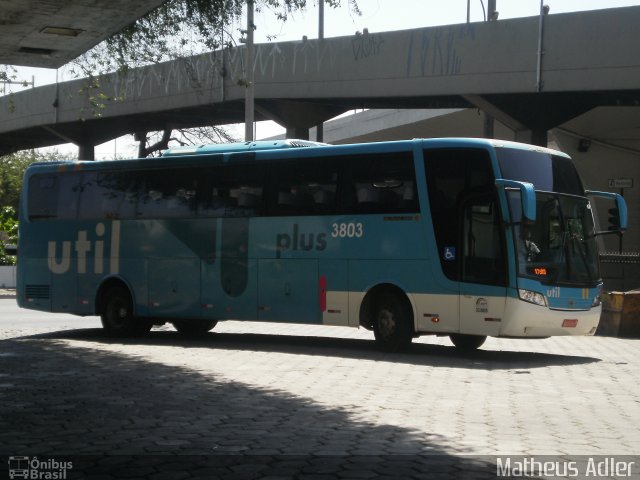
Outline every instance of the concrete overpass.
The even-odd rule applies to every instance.
[[[4,64],[51,68],[57,68],[71,61],[105,39],[113,35],[145,14],[165,2],[167,0],[137,0],[133,2],[126,0],[66,0],[62,1],[40,0],[1,0],[0,5],[0,64]]]
[[[598,106],[640,106],[640,51],[634,46],[640,43],[640,7],[624,8],[428,28],[383,33],[365,32],[359,35],[320,40],[306,40],[257,45],[254,65],[257,120],[272,119],[286,127],[288,136],[307,138],[308,128],[351,108],[455,108],[478,107],[491,113],[514,132],[517,139],[534,143],[546,143],[546,131]],[[0,99],[0,154],[19,149],[73,142],[81,146],[84,158],[90,158],[93,146],[127,133],[182,127],[243,122],[246,77],[245,47],[216,52],[102,77],[95,86],[85,79],[37,88]]]

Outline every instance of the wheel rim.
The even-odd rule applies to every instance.
[[[379,332],[381,336],[386,337],[392,336],[396,332],[397,328],[396,320],[393,314],[390,310],[384,308],[379,311],[377,323]]]
[[[118,299],[113,301],[111,305],[109,319],[111,324],[115,327],[119,328],[125,325],[128,315],[128,311],[127,307],[122,300]]]

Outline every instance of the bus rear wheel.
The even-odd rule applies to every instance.
[[[103,306],[101,314],[101,321],[104,329],[109,335],[118,336],[129,336],[142,335],[149,332],[152,326],[152,322],[147,320],[134,317],[133,312],[133,304],[130,293],[123,287],[115,287],[108,290],[103,297]]]
[[[376,341],[379,347],[383,350],[389,352],[395,352],[406,351],[409,347],[413,338],[413,328],[411,318],[411,311],[406,302],[396,294],[388,293],[383,293],[377,301],[373,310],[373,328]]]
[[[211,320],[193,319],[191,320],[177,320],[172,322],[176,330],[181,334],[187,336],[195,336],[202,335],[208,332],[214,328],[217,324],[217,320]]]
[[[449,334],[450,339],[455,346],[459,349],[465,351],[471,351],[476,350],[483,345],[486,340],[486,336],[475,335],[461,334]]]

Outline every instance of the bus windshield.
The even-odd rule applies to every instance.
[[[537,218],[535,223],[530,223],[521,218],[520,191],[508,191],[511,215],[514,225],[514,241],[516,245],[519,275],[535,278],[546,284],[552,284],[578,286],[595,286],[599,280],[599,265],[594,232],[595,228],[590,203],[586,198],[549,192],[536,192],[536,200]]]
[[[544,151],[503,148],[496,149],[502,178],[533,183],[536,190],[536,221],[533,225],[521,218],[520,192],[512,191],[508,193],[518,260],[518,275],[535,278],[546,284],[560,284],[576,286],[595,286],[599,280],[599,269],[594,222],[590,203],[584,196],[584,189],[578,173],[570,158]]]
[[[584,196],[584,189],[577,171],[570,158],[549,153],[545,151],[528,150],[508,148],[497,148],[496,151],[501,172],[502,178],[512,180],[532,183],[537,191],[548,191],[580,196]]]

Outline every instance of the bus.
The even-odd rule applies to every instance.
[[[599,271],[596,224],[590,196],[606,197],[616,207],[616,229],[626,229],[626,207],[621,195],[586,191],[571,159],[560,151],[498,140],[446,138],[344,145],[330,145],[298,140],[270,141],[171,148],[160,157],[136,160],[39,163],[27,168],[20,211],[17,300],[20,307],[85,316],[100,315],[104,330],[113,336],[146,334],[155,324],[172,323],[177,331],[191,336],[208,332],[221,320],[243,320],[362,327],[373,331],[377,344],[386,351],[405,350],[418,335],[448,336],[461,349],[478,349],[488,336],[522,338],[595,334],[601,312],[600,297],[603,285]]]

